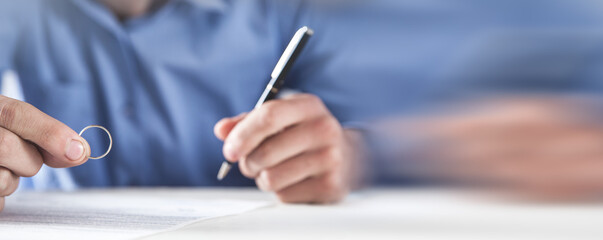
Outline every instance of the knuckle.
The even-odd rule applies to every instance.
[[[12,185],[9,186],[8,192],[5,193],[6,196],[7,194],[7,196],[12,194],[17,190],[19,183],[19,178],[17,177],[18,178],[14,178],[13,182],[12,180]]]
[[[6,196],[11,194],[15,191],[14,185],[16,184],[15,179],[10,171],[4,169],[0,171],[0,195],[2,196]]]
[[[8,156],[9,154],[8,150],[12,149],[8,140],[6,139],[8,138],[6,132],[4,131],[0,131],[0,156]]]
[[[340,130],[339,126],[335,121],[330,118],[325,117],[318,120],[317,120],[315,128],[320,134],[323,138],[331,140],[338,139],[340,135]]]
[[[317,96],[313,94],[309,94],[305,93],[306,94],[301,94],[300,98],[301,97],[311,105],[315,106],[316,105],[322,105],[323,103],[321,99]]]
[[[274,100],[266,103],[260,107],[259,115],[259,119],[260,123],[264,126],[269,126],[273,125],[276,120],[276,119],[278,112],[278,100]]]
[[[336,193],[340,191],[340,184],[338,180],[335,178],[330,176],[328,177],[323,178],[322,182],[323,196],[329,196]]]
[[[17,136],[13,134],[12,134],[6,130],[1,130],[0,133],[0,156],[6,157],[11,155],[11,151],[16,147],[17,140]]]
[[[334,148],[330,148],[328,149],[323,151],[322,156],[322,161],[330,168],[332,168],[337,167],[341,165],[343,160],[341,153],[341,152]]]
[[[242,169],[243,172],[244,170],[244,175],[249,178],[256,178],[258,175],[257,164],[256,164],[249,160],[248,160],[243,164]]]
[[[43,162],[40,158],[40,160],[35,162],[33,166],[26,169],[25,172],[21,173],[24,174],[21,176],[26,177],[32,177],[38,173],[42,167],[43,166]]]
[[[264,182],[264,186],[266,189],[267,190],[272,191],[276,189],[277,181],[278,177],[277,176],[278,174],[273,171],[268,171],[268,170],[261,173],[263,174]]]
[[[321,98],[315,95],[311,94],[305,94],[304,97],[305,100],[309,106],[319,109],[321,112],[325,112],[326,113],[330,111],[328,109]]]
[[[246,158],[242,158],[240,161],[239,165],[239,169],[242,174],[246,177],[249,178],[253,178],[255,177],[252,172],[249,166],[249,160]]]
[[[337,152],[332,148],[328,148],[322,152],[322,157],[323,161],[327,161],[338,157]]]
[[[252,169],[256,169],[261,168],[266,165],[271,161],[274,156],[275,150],[273,145],[271,144],[261,144],[253,153],[249,155],[248,159],[249,163],[252,168]]]
[[[321,193],[318,196],[316,200],[319,203],[330,203],[337,202],[341,200],[342,200],[345,195],[344,191],[341,186],[341,185],[338,181],[333,178],[327,178],[323,181],[323,185]]]
[[[7,169],[3,169],[1,170],[0,171],[0,190],[4,189],[12,180],[10,174]]]
[[[261,146],[251,154],[249,155],[248,159],[250,164],[256,164],[257,162],[267,158],[268,157],[269,157],[271,151],[269,146],[264,146],[267,144],[264,144]]]
[[[23,103],[13,99],[5,98],[0,105],[0,124],[5,127],[9,129],[12,129],[13,124],[19,111],[21,111],[22,105]]]

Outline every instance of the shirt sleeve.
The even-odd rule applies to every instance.
[[[363,150],[363,155],[359,166],[363,176],[361,184],[366,186],[375,185],[381,186],[404,185],[413,185],[419,183],[423,184],[429,182],[425,179],[421,179],[409,173],[418,168],[422,167],[420,161],[416,161],[416,149],[419,149],[423,143],[412,136],[403,136],[390,134],[373,126],[374,122],[345,122],[341,125],[346,129],[352,129],[358,131],[362,137],[361,146],[358,148]]]

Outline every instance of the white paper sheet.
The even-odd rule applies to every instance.
[[[46,193],[20,193],[7,198],[5,208],[0,214],[0,239],[7,239],[130,239],[176,228],[196,221],[230,215],[238,214],[268,205],[267,201],[255,201],[219,199],[206,200],[192,197],[174,196],[167,194],[157,196],[126,194],[122,192],[76,192],[70,193],[48,192]]]

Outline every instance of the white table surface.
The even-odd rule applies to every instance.
[[[200,221],[176,230],[148,236],[142,239],[315,239],[548,239],[603,239],[603,205],[571,205],[513,204],[483,199],[474,195],[444,190],[384,189],[369,190],[353,194],[342,203],[335,205],[290,205],[278,203],[273,195],[250,189],[170,189],[172,196],[196,196],[204,198],[252,199],[274,201],[273,205],[238,215]],[[123,191],[128,194],[152,194],[153,190]]]

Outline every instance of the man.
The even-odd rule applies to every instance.
[[[7,196],[14,192],[21,178],[35,175],[43,164],[56,168],[70,167],[71,176],[80,187],[125,186],[242,186],[255,184],[262,190],[275,192],[282,201],[327,203],[341,200],[352,186],[352,160],[358,157],[356,131],[343,128],[318,97],[310,94],[298,94],[270,102],[250,112],[274,65],[292,35],[298,27],[308,24],[300,5],[293,2],[265,1],[196,1],[110,0],[92,1],[68,0],[38,1],[2,2],[3,21],[0,30],[0,68],[14,70],[20,79],[27,103],[0,96],[0,196]],[[113,149],[106,159],[85,162],[108,145],[103,135],[81,138],[73,129],[80,129],[89,124],[102,124],[111,131],[115,140]],[[235,171],[222,182],[216,180],[217,169],[224,158],[232,162],[237,162],[242,175]]]
[[[20,77],[28,104],[4,98],[0,118],[3,133],[0,157],[4,197],[16,189],[17,176],[32,176],[43,162],[51,167],[71,167],[68,172],[79,187],[130,186],[253,186],[252,178],[261,189],[273,191],[285,202],[331,202],[342,198],[350,188],[365,180],[392,183],[439,180],[469,182],[507,182],[549,192],[561,184],[540,184],[554,177],[572,190],[589,193],[600,188],[597,178],[581,178],[583,170],[568,171],[576,156],[589,156],[577,166],[593,170],[601,166],[596,145],[601,122],[579,118],[568,124],[560,117],[574,114],[577,108],[589,112],[593,105],[582,103],[559,106],[566,96],[600,93],[600,42],[601,13],[598,1],[470,1],[400,1],[386,0],[340,2],[336,1],[309,1],[303,5],[293,1],[97,1],[57,0],[2,3],[0,27],[0,68],[14,70]],[[317,32],[287,81],[287,87],[307,93],[271,102],[248,114],[266,83],[266,78],[294,31],[302,25],[312,26]],[[116,146],[106,159],[83,163],[89,154],[101,153],[107,145],[103,136],[80,138],[75,132],[52,118],[78,130],[90,124],[103,124],[113,133]],[[353,129],[371,129],[367,119],[402,115],[393,127],[384,124],[387,134],[364,134],[363,140]],[[465,101],[485,103],[480,109],[500,110],[499,115],[464,107],[462,111],[437,111],[443,105]],[[214,178],[223,159],[238,161],[241,174],[234,172],[222,183]],[[554,142],[518,140],[564,138],[571,133],[579,139],[561,148]],[[550,169],[550,149],[567,149],[570,154],[561,155]],[[495,147],[475,153],[475,141]],[[491,128],[510,135],[487,134]],[[526,105],[529,110],[518,113],[516,107]],[[546,92],[545,102],[533,96]],[[489,105],[493,94],[502,98]],[[362,141],[372,146],[365,153]],[[360,161],[366,153],[373,161]],[[525,131],[537,125],[539,131]]]

